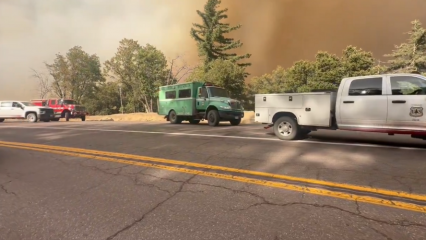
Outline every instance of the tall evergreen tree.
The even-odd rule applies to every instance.
[[[390,54],[384,56],[393,58],[388,62],[388,72],[415,72],[425,74],[426,72],[426,31],[418,20],[416,20],[411,22],[412,26],[411,31],[407,33],[409,36],[408,41],[398,46],[395,46],[395,50]]]
[[[190,33],[197,43],[199,51],[199,56],[204,58],[204,65],[206,66],[211,62],[217,59],[229,60],[233,62],[236,62],[243,59],[250,58],[251,54],[239,55],[235,53],[229,53],[230,50],[240,48],[243,44],[238,40],[234,40],[233,38],[225,37],[225,34],[228,34],[242,27],[240,26],[242,25],[230,26],[230,24],[221,22],[223,19],[227,19],[229,17],[225,14],[229,9],[218,10],[221,0],[208,0],[204,7],[204,12],[197,10],[198,15],[202,18],[202,24],[194,23]],[[239,66],[243,67],[252,65],[250,63],[238,63]]]

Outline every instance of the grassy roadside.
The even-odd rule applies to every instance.
[[[87,116],[85,121],[119,121],[124,122],[128,121],[137,122],[166,122],[166,121],[163,116],[159,115],[156,113],[133,113],[129,114],[124,114],[104,115]],[[241,124],[246,124],[253,123],[254,121],[254,112],[252,111],[245,111],[245,115],[243,119],[242,120]],[[79,119],[70,119],[70,121],[82,121]],[[61,121],[66,121],[63,119],[61,119]]]

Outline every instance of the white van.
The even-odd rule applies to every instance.
[[[4,122],[5,119],[26,119],[32,123],[39,121],[49,122],[54,116],[54,112],[53,108],[36,106],[28,101],[0,101],[0,122]]]

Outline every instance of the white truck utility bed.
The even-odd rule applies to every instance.
[[[331,127],[332,123],[332,115],[335,111],[336,101],[336,92],[311,92],[309,93],[288,93],[266,94],[255,94],[255,122],[268,124],[273,122],[273,116],[279,112],[292,112],[296,117],[299,125],[323,127]]]
[[[400,73],[396,74],[387,74],[350,77],[342,79],[336,92],[332,91],[299,93],[255,94],[255,122],[269,124],[266,128],[273,127],[275,135],[282,140],[291,140],[303,138],[310,132],[319,129],[342,130],[386,133],[390,135],[399,134],[409,134],[414,138],[426,140],[426,116],[423,111],[426,106],[426,77],[418,74],[409,74]]]

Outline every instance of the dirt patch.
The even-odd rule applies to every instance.
[[[133,113],[131,114],[121,114],[92,116],[88,116],[86,117],[86,121],[121,121],[126,122],[124,121],[141,122],[166,122],[166,121],[162,115],[158,115],[157,113]],[[252,111],[245,111],[245,115],[241,123],[244,124],[254,123],[254,112]],[[70,119],[70,121],[82,121],[79,119]],[[66,121],[63,119],[61,119],[61,121]]]

